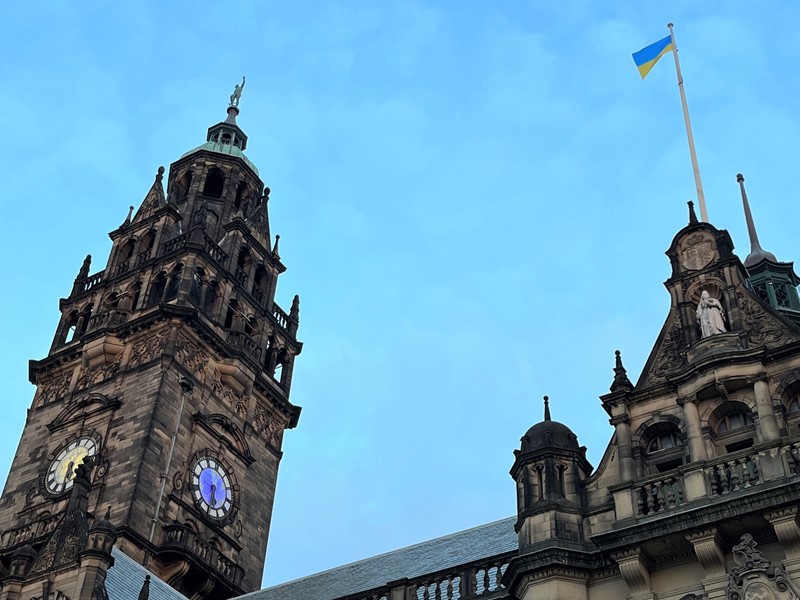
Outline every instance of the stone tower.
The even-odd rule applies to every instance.
[[[162,166],[138,210],[111,233],[112,247],[105,269],[92,272],[88,255],[68,296],[60,301],[61,318],[48,357],[30,363],[30,378],[37,388],[0,504],[0,577],[25,575],[20,565],[33,564],[65,522],[77,467],[89,456],[92,467],[82,498],[88,520],[115,524],[119,548],[190,598],[222,599],[257,589],[261,581],[284,430],[295,426],[301,410],[289,402],[294,361],[303,346],[296,340],[300,300],[295,296],[288,313],[275,304],[277,278],[286,269],[270,237],[268,212],[269,190],[244,152],[248,138],[236,123],[239,97],[234,95],[224,121],[209,128],[206,142],[171,164],[165,196]]]

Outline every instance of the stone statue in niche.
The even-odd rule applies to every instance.
[[[710,297],[709,292],[703,289],[696,311],[696,317],[701,329],[702,338],[704,338],[717,334],[726,332],[724,321],[724,312],[721,304],[717,299]]]

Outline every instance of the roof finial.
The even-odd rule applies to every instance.
[[[549,406],[549,398],[547,395],[543,396],[544,406],[544,421],[551,421],[551,416]]]
[[[272,254],[273,254],[275,258],[280,259],[278,249],[280,237],[280,235],[276,235],[275,237],[275,241],[274,246],[272,250]]]
[[[751,245],[751,250],[744,262],[745,267],[750,267],[765,259],[777,262],[777,260],[773,254],[763,250],[759,242],[744,184],[744,176],[739,172],[736,177],[740,187],[744,211]]]
[[[145,578],[143,585],[138,596],[138,600],[149,600],[150,583],[151,577],[148,573]]]
[[[129,205],[129,210],[127,215],[122,225],[123,226],[125,226],[131,223],[132,214],[133,214],[134,207],[132,204],[130,207]]]
[[[628,378],[626,370],[623,365],[621,357],[621,353],[619,350],[615,350],[615,356],[614,379],[610,388],[610,392],[616,392],[622,390],[629,391],[633,389],[633,385]]]
[[[689,224],[697,224],[698,220],[694,210],[694,202],[690,200],[690,201],[687,202],[689,209]]]
[[[156,182],[161,183],[163,179],[163,175],[165,171],[165,170],[164,166],[159,166],[155,179]]]

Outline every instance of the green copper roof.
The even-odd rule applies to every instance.
[[[240,158],[252,169],[257,176],[259,176],[259,172],[255,165],[245,155],[241,149],[231,144],[223,144],[212,141],[208,141],[202,145],[187,152],[180,157],[183,158],[191,154],[201,150],[205,150]]]

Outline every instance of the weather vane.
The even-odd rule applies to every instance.
[[[242,92],[245,85],[245,78],[243,75],[243,79],[241,85],[235,85],[234,90],[230,97],[230,106],[234,107],[238,107]]]

